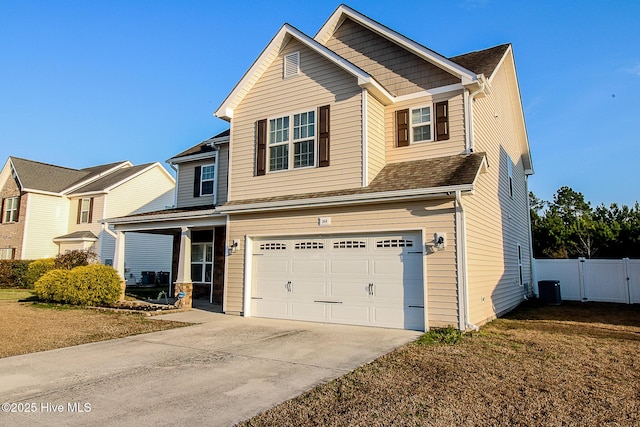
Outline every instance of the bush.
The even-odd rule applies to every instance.
[[[0,288],[25,288],[26,286],[25,274],[31,261],[27,260],[0,260]]]
[[[25,283],[28,288],[33,289],[35,282],[43,276],[47,272],[54,269],[54,258],[45,258],[32,261],[28,266],[27,271],[25,275]]]
[[[54,263],[56,269],[62,269],[71,270],[77,267],[82,266],[86,266],[96,261],[97,259],[97,254],[88,248],[87,250],[75,250],[69,251],[63,254],[60,254],[55,258]]]
[[[417,341],[418,344],[423,345],[435,345],[439,344],[452,345],[457,344],[462,338],[464,334],[463,332],[452,326],[449,326],[445,328],[438,328],[432,329],[421,336]]]
[[[40,300],[50,302],[63,302],[64,298],[63,292],[69,285],[72,273],[70,270],[50,270],[44,274],[41,278],[36,281],[34,285],[34,291]]]
[[[77,267],[70,271],[61,269],[51,270],[41,277],[35,284],[34,290],[41,300],[75,305],[106,306],[111,305],[119,299],[121,291],[120,285],[121,280],[116,271],[113,267],[97,264]]]

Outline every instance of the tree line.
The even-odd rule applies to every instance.
[[[607,258],[618,259],[626,257],[631,258],[640,258],[640,206],[637,201],[632,207],[613,203],[608,207],[603,204],[592,208],[590,202],[585,200],[583,194],[563,185],[553,196],[553,201],[543,201],[530,192],[530,209],[534,258]]]

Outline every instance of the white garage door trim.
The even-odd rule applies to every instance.
[[[408,231],[302,236],[256,237],[246,239],[245,264],[245,315],[336,323],[425,330],[425,284],[423,232],[413,230]]]

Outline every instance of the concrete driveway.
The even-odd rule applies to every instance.
[[[239,317],[193,310],[189,312],[160,316],[167,319],[203,322],[188,327],[21,356],[0,359],[0,425],[22,426],[77,425],[115,426],[134,425],[196,425],[229,426],[246,419],[322,383],[342,375],[416,338],[419,332]]]

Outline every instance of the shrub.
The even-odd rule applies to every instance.
[[[26,286],[25,275],[27,272],[28,267],[31,261],[27,260],[0,260],[0,288],[25,288]]]
[[[42,277],[47,272],[54,269],[54,258],[45,258],[32,261],[29,265],[27,271],[25,275],[25,283],[27,287],[32,289],[36,281]]]
[[[109,266],[97,264],[77,267],[72,270],[70,280],[68,285],[63,292],[63,302],[76,305],[91,305],[95,306],[110,305],[114,303],[119,299],[121,291],[120,285],[121,280],[115,269]]]
[[[47,272],[34,283],[34,291],[40,300],[50,302],[63,302],[64,297],[63,295],[64,291],[69,285],[72,273],[71,271],[67,270],[51,270]]]
[[[435,345],[439,344],[452,345],[457,344],[461,340],[463,336],[463,332],[452,326],[449,326],[445,328],[438,328],[432,329],[421,336],[417,341],[418,344],[423,345]]]
[[[85,250],[73,250],[59,255],[55,257],[54,263],[56,269],[62,269],[71,270],[77,267],[82,266],[86,266],[96,261],[97,259],[97,254],[90,249]]]

